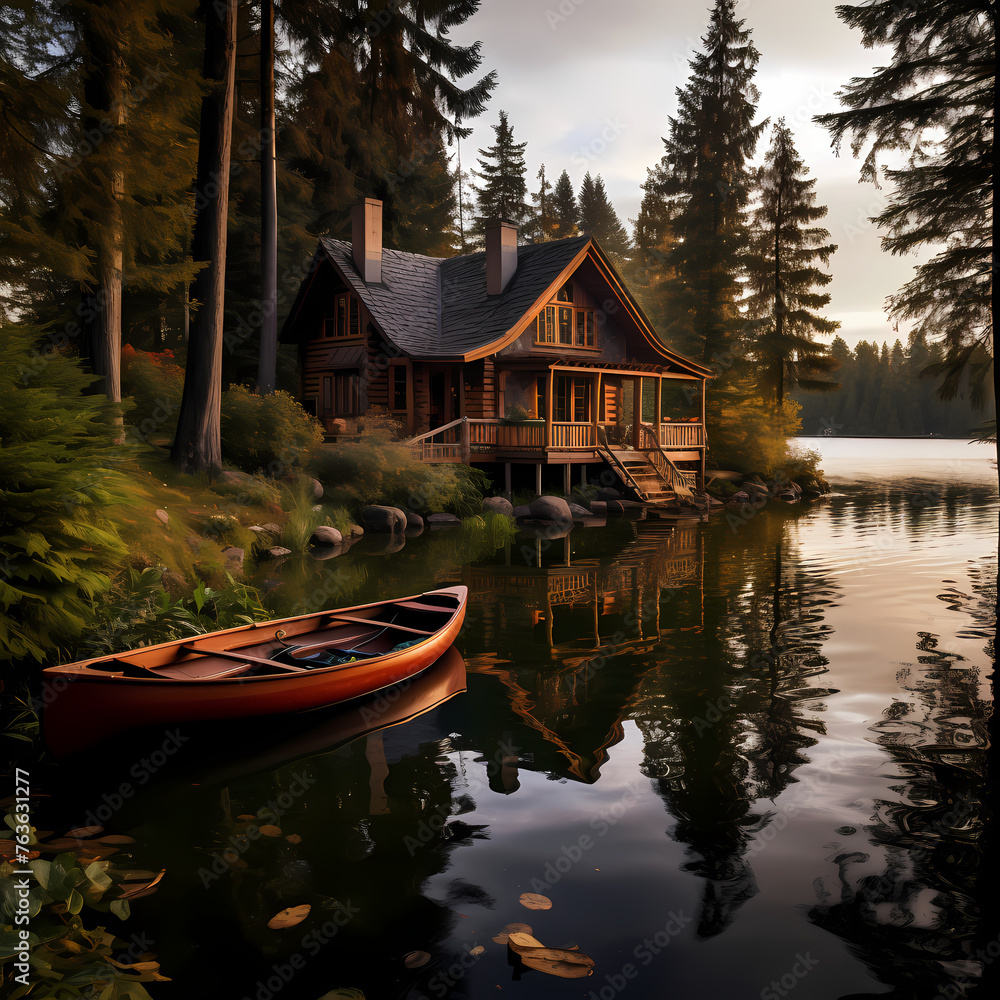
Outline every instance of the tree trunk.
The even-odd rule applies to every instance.
[[[88,166],[91,172],[97,207],[85,238],[94,251],[95,283],[81,295],[81,315],[84,334],[84,350],[90,369],[100,380],[93,388],[115,402],[121,401],[120,363],[122,318],[123,222],[124,173],[121,129],[125,121],[126,95],[126,69],[122,43],[113,33],[114,11],[91,10],[83,19],[85,66],[83,130],[95,147]]]
[[[204,78],[212,86],[202,103],[195,203],[197,212],[192,242],[193,261],[204,264],[191,287],[191,295],[199,304],[190,328],[184,389],[171,460],[184,472],[213,471],[221,466],[220,410],[230,157],[235,83],[236,15],[237,0],[200,0],[206,27]]]
[[[260,115],[261,245],[261,319],[258,378],[258,390],[261,395],[274,393],[276,376],[277,333],[277,214],[275,148],[274,76],[274,0],[262,0],[260,62]]]

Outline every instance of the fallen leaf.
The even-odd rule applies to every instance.
[[[301,905],[287,908],[274,915],[268,922],[267,926],[271,929],[283,929],[297,925],[307,918],[311,910],[311,904],[303,904]]]
[[[562,978],[572,979],[589,977],[593,972],[593,966],[553,960],[546,958],[521,957],[522,963],[528,967],[544,973]]]
[[[302,837],[297,834],[290,834],[285,837],[286,841],[293,844],[298,844],[302,842]]]
[[[237,821],[246,822],[253,822],[258,818],[252,814],[242,814],[237,817]]]
[[[109,835],[100,838],[100,843],[105,844],[127,844],[136,843],[135,839],[126,835]]]
[[[408,968],[412,969],[421,967],[429,962],[431,957],[430,954],[424,951],[411,951],[404,956],[404,965]]]
[[[548,897],[535,893],[523,893],[519,898],[520,903],[527,908],[538,910],[546,910],[552,908],[552,902]]]
[[[485,952],[485,946],[478,945],[470,950],[468,954],[472,956],[477,956]]]
[[[502,944],[506,944],[508,940],[510,933],[516,932],[520,932],[531,935],[532,931],[531,926],[524,923],[516,922],[512,922],[504,926],[497,935],[492,938],[495,943]]]
[[[101,826],[85,826],[70,830],[64,835],[67,837],[81,838],[88,837],[101,833],[105,829]]]
[[[263,836],[272,837],[282,837],[282,830],[277,826],[265,824],[259,827],[259,831]]]
[[[588,956],[576,951],[564,949],[539,947],[521,948],[516,948],[511,944],[512,949],[524,960],[530,959],[535,960],[546,960],[590,967],[594,966],[594,960]]]
[[[514,950],[519,953],[521,949],[531,949],[544,948],[544,944],[529,934],[522,932],[511,932],[507,944]]]

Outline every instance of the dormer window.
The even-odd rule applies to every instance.
[[[567,281],[559,290],[557,294],[557,301],[560,302],[573,303],[573,281]]]
[[[352,293],[344,292],[333,296],[331,312],[324,318],[324,336],[336,338],[360,337],[360,303],[358,297]]]
[[[560,305],[550,305],[545,307],[528,326],[535,343],[594,349],[597,345],[596,339],[594,310]]]

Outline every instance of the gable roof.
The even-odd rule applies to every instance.
[[[549,242],[519,246],[516,271],[500,295],[486,295],[486,255],[485,251],[448,258],[436,258],[390,249],[382,249],[381,283],[365,283],[354,264],[350,241],[320,238],[312,274],[324,259],[330,262],[348,287],[355,292],[364,303],[383,336],[403,354],[425,360],[466,360],[495,352],[516,338],[533,308],[550,296],[553,287],[565,272],[591,252],[609,275],[650,344],[661,354],[697,374],[710,376],[712,372],[664,346],[600,248],[587,234]],[[312,279],[305,279],[282,330],[282,341],[297,341],[294,328]]]

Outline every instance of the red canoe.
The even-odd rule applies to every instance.
[[[454,643],[464,620],[468,588],[460,585],[400,599],[239,627],[43,670],[43,727],[48,748],[58,755],[129,728],[186,721],[252,717],[300,711],[352,700],[415,676],[435,662]]]

